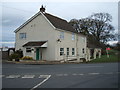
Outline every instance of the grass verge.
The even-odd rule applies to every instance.
[[[109,57],[108,59],[107,55],[102,55],[101,58],[96,57],[98,58],[95,59],[88,62],[90,63],[97,63],[110,62],[120,62],[120,53],[118,51],[112,50],[110,51],[109,52]]]

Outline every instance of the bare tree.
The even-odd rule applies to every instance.
[[[110,23],[112,20],[112,16],[110,14],[106,13],[96,13],[92,15],[87,18],[79,19],[80,20],[74,19],[73,19],[69,22],[73,27],[73,28],[79,32],[80,33],[82,33],[86,35],[92,35],[97,41],[105,43],[110,40],[113,39],[114,39],[114,34],[112,33],[115,29],[114,28]]]

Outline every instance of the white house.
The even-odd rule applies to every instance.
[[[15,46],[15,50],[22,50],[24,56],[28,56],[32,57],[36,60],[47,60],[52,61],[56,60],[58,61],[62,60],[75,59],[79,60],[81,58],[86,58],[86,36],[82,35],[83,34],[78,34],[67,21],[58,17],[52,15],[45,12],[45,8],[43,6],[39,9],[41,10],[37,13],[23,24],[18,28],[15,31],[16,39]]]

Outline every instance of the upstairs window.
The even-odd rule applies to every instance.
[[[60,56],[64,55],[64,48],[60,48]]]
[[[64,39],[64,32],[60,32],[60,39]]]
[[[85,42],[85,38],[83,36],[82,38],[83,42]]]
[[[75,40],[75,35],[76,34],[72,33],[72,40]]]
[[[72,55],[75,55],[75,48],[72,48]]]
[[[29,53],[31,52],[31,48],[26,48],[26,52]]]
[[[20,39],[25,39],[26,37],[26,33],[20,33],[19,36]]]

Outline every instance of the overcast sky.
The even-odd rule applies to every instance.
[[[117,33],[118,27],[118,3],[116,2],[2,2],[4,3],[0,3],[0,6],[2,6],[2,38],[2,42],[4,42],[4,45],[13,45],[13,42],[15,42],[15,36],[14,32],[16,28],[20,26],[22,24],[32,16],[38,12],[42,4],[45,6],[46,6],[46,12],[59,17],[64,19],[68,21],[69,21],[74,18],[78,19],[87,17],[94,13],[96,13],[103,12],[108,13],[112,15],[113,19],[111,23],[115,28]]]

